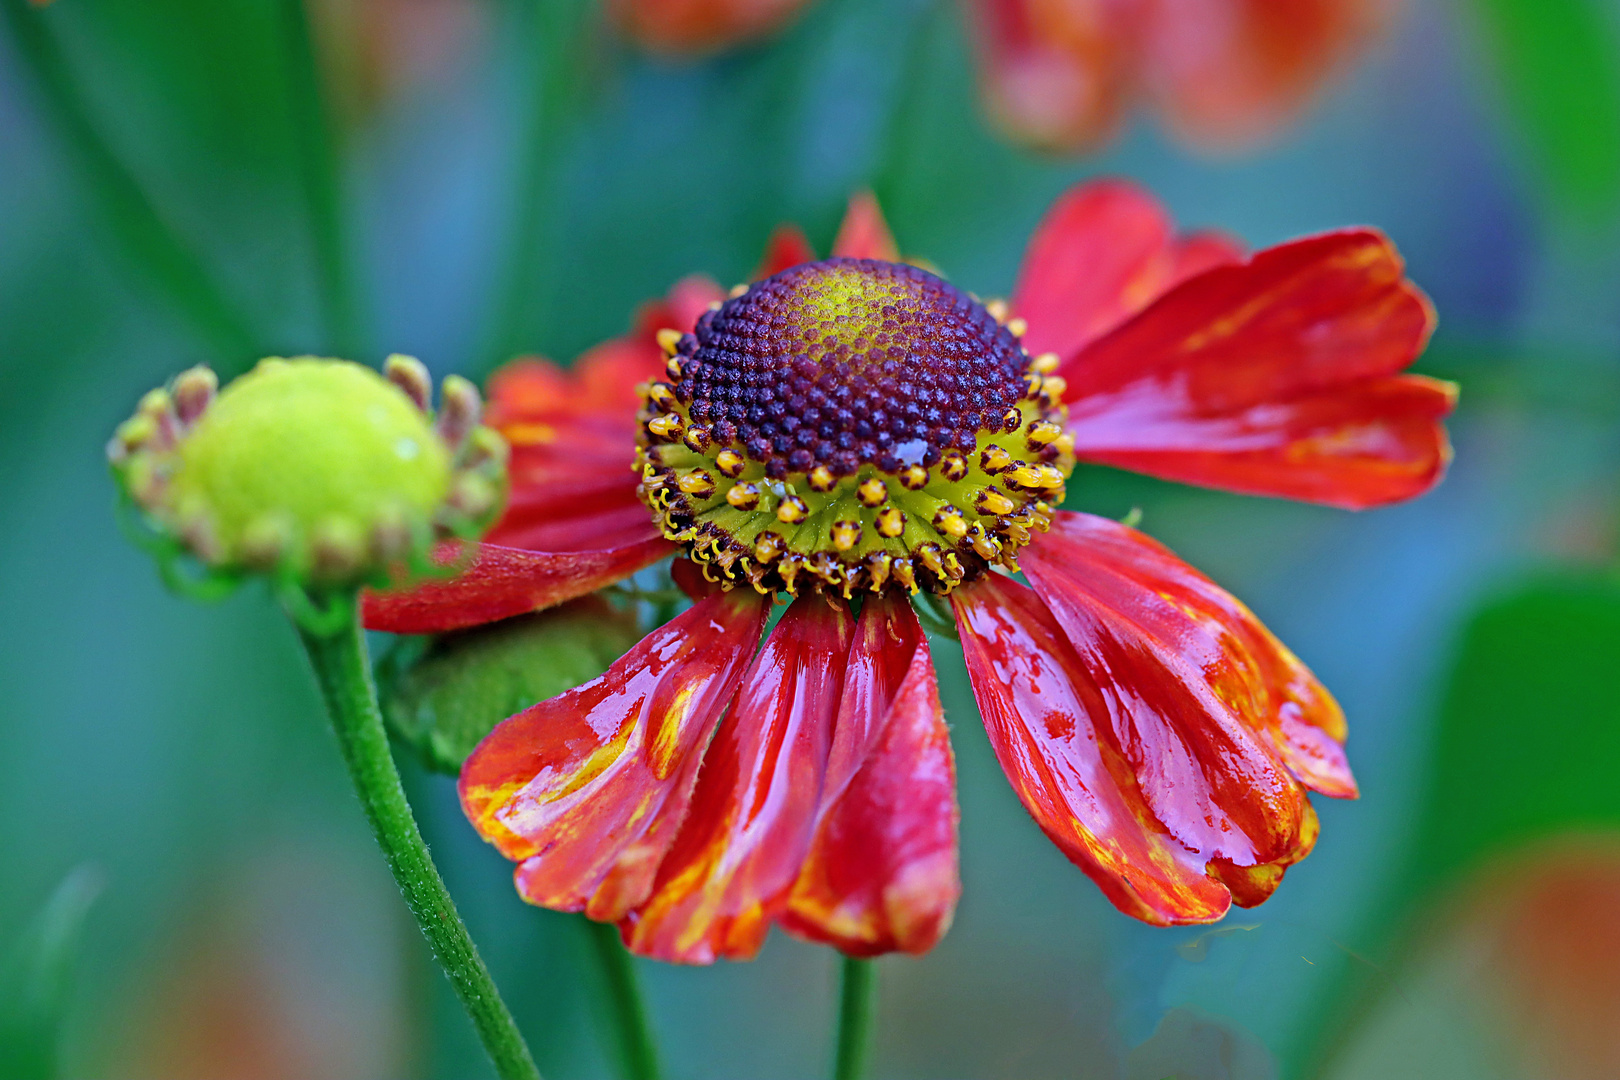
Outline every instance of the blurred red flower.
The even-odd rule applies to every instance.
[[[1393,0],[966,0],[975,30],[986,102],[994,118],[1013,138],[1048,150],[1075,151],[1094,147],[1115,132],[1133,105],[1152,104],[1181,139],[1204,146],[1240,146],[1268,135],[1293,118],[1318,87],[1385,25]]]
[[[617,922],[634,952],[684,963],[753,956],[772,923],[856,955],[929,949],[948,927],[958,893],[953,762],[926,640],[903,591],[875,585],[857,614],[844,594],[804,592],[759,645],[772,603],[749,589],[722,591],[679,560],[676,577],[696,602],[590,683],[507,719],[469,758],[460,777],[463,806],[477,829],[515,862],[518,890],[531,902]],[[978,573],[948,591],[979,710],[1000,763],[1035,822],[1126,913],[1155,924],[1206,922],[1267,898],[1319,831],[1306,791],[1353,798],[1342,711],[1315,678],[1241,603],[1142,533],[1111,520],[1058,509],[1018,554],[1032,589],[999,572]],[[1333,231],[1249,254],[1217,234],[1179,235],[1150,195],[1107,180],[1072,189],[1053,206],[1029,245],[1006,319],[1064,401],[1074,457],[1206,486],[1358,509],[1417,496],[1439,481],[1450,454],[1441,421],[1455,403],[1452,386],[1403,372],[1425,347],[1434,315],[1387,238],[1369,228]],[[540,361],[519,361],[492,379],[490,420],[513,442],[513,504],[457,580],[367,600],[367,625],[399,633],[439,632],[517,614],[600,588],[679,550],[661,535],[636,491],[637,382],[662,377],[670,331],[688,330],[724,293],[694,277],[643,313],[636,333],[597,348],[568,373]],[[897,251],[874,201],[854,200],[834,256],[893,261]],[[812,259],[803,235],[788,227],[774,236],[762,275]]]
[[[810,0],[606,0],[610,17],[623,33],[646,50],[669,55],[699,55],[718,51],[764,38],[783,26],[808,4]]]

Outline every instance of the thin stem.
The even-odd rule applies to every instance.
[[[836,1054],[833,1073],[834,1080],[862,1080],[867,1068],[873,1027],[876,983],[876,967],[873,961],[844,956],[841,960],[840,979],[840,997]]]
[[[576,81],[590,5],[577,0],[528,0],[516,6],[520,37],[529,35],[529,95],[512,195],[513,221],[503,233],[509,245],[503,257],[484,345],[487,364],[494,365],[514,353],[534,349],[530,317],[549,300],[544,271],[545,256],[555,245],[556,208],[559,164],[572,117],[570,107],[578,92]]]
[[[617,927],[609,923],[600,923],[581,917],[602,975],[611,1006],[619,1057],[620,1075],[626,1080],[659,1080],[661,1069],[658,1052],[630,954],[624,947]]]
[[[289,103],[298,169],[315,263],[319,297],[329,350],[352,356],[359,345],[359,327],[342,212],[343,199],[336,132],[304,0],[278,0],[287,67]]]
[[[79,95],[69,66],[47,24],[50,14],[29,4],[27,0],[0,0],[0,10],[26,72],[39,96],[45,114],[82,177],[86,191],[116,241],[213,350],[221,375],[239,372],[260,353],[257,336],[247,318],[225,294],[189,243],[169,224],[135,176],[102,137],[84,99]]]
[[[474,1025],[502,1080],[541,1080],[534,1061],[454,905],[428,851],[401,786],[375,696],[355,601],[350,597],[351,616],[345,629],[326,637],[298,628],[322,692],[345,762],[380,847],[410,909]]]

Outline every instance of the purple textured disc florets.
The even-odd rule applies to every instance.
[[[840,476],[853,474],[865,462],[891,473],[911,464],[934,465],[945,448],[972,450],[981,431],[1011,430],[1019,421],[1008,413],[1026,393],[1024,374],[1028,359],[1017,339],[977,301],[931,273],[906,264],[837,258],[794,267],[757,283],[703,318],[678,346],[681,374],[673,389],[694,423],[707,426],[718,443],[737,445],[776,478],[824,465]]]

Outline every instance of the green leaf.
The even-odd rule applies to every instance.
[[[641,633],[633,616],[598,597],[589,597],[554,609],[432,639],[405,640],[378,665],[384,713],[393,734],[419,750],[428,766],[455,776],[471,751],[502,719],[598,676],[637,641]]]
[[[1485,606],[1468,624],[1442,703],[1429,801],[1420,834],[1417,876],[1426,884],[1468,869],[1481,857],[1509,845],[1569,829],[1620,825],[1620,787],[1614,780],[1615,763],[1620,760],[1620,589],[1611,580],[1569,577],[1530,584]]]
[[[60,1027],[67,1006],[78,947],[89,910],[103,886],[101,871],[91,866],[79,866],[64,879],[24,932],[0,973],[0,1076],[12,1080],[50,1080],[60,1074],[58,1051]]]
[[[1546,183],[1553,201],[1571,211],[1592,213],[1612,210],[1620,201],[1620,48],[1614,25],[1592,0],[1476,0],[1475,7],[1500,81],[1503,100]]]

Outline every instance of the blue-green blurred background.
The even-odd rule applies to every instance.
[[[1100,157],[1042,160],[1002,143],[980,118],[966,38],[953,6],[908,0],[825,0],[771,44],[695,65],[648,61],[615,42],[578,0],[314,0],[342,186],[324,218],[301,165],[314,152],[279,4],[266,0],[0,0],[0,764],[0,1042],[54,1029],[60,1057],[8,1066],[75,1077],[472,1077],[488,1068],[401,905],[354,802],[293,636],[270,600],[251,588],[212,608],[174,598],[117,529],[102,445],[142,392],[194,362],[240,371],[258,354],[413,352],[436,372],[478,375],[519,350],[565,359],[628,327],[634,307],[692,270],[741,281],[778,220],[796,220],[825,248],[850,190],[875,185],[903,246],[983,296],[1008,293],[1025,238],[1051,198],[1079,177],[1120,172],[1155,189],[1185,224],[1222,226],[1257,246],[1340,224],[1373,223],[1392,234],[1441,313],[1441,330],[1417,369],[1461,381],[1454,470],[1438,491],[1410,505],[1358,514],[1190,490],[1099,470],[1079,474],[1068,505],[1118,515],[1140,505],[1144,528],[1245,599],[1343,700],[1362,800],[1320,804],[1323,838],[1270,902],[1214,928],[1152,929],[1121,916],[1032,826],[993,763],[952,642],[935,642],[959,762],[964,894],[954,930],[930,956],[882,961],[877,1077],[1612,1079],[1620,1069],[1620,592],[1613,573],[1620,540],[1620,6],[1595,0],[1415,0],[1300,123],[1260,150],[1215,159],[1190,155],[1141,121]],[[449,780],[406,767],[436,854],[550,1078],[613,1076],[598,1021],[603,1007],[577,920],[519,903],[505,864],[464,825]],[[776,935],[755,964],[641,969],[673,1077],[804,1077],[826,1072],[836,955]],[[321,244],[348,254],[355,325],[322,303]]]

